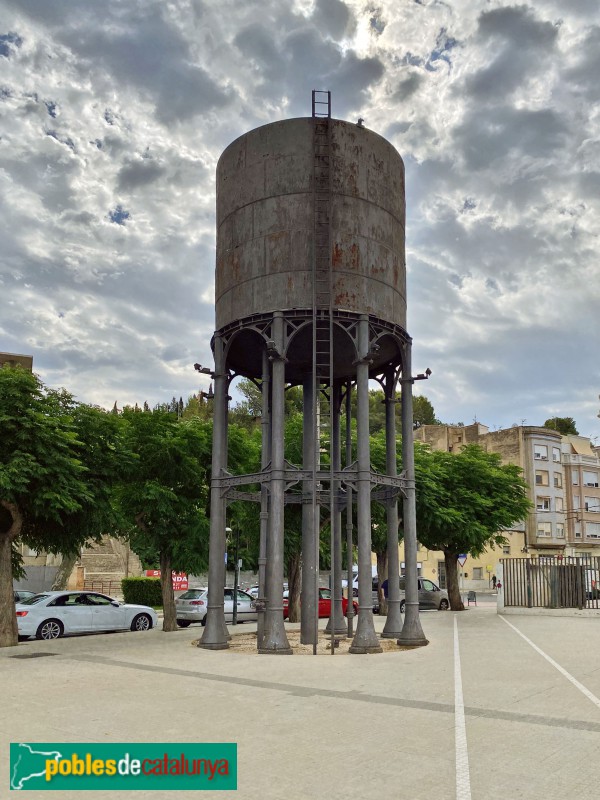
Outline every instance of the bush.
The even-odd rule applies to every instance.
[[[160,578],[138,577],[130,577],[122,579],[122,590],[125,603],[140,604],[155,607],[162,607],[163,604]]]

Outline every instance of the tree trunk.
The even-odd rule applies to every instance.
[[[66,588],[68,580],[79,557],[79,553],[72,553],[67,555],[63,555],[61,563],[59,567],[52,585],[52,590],[63,590]]]
[[[171,554],[161,550],[159,556],[161,575],[161,585],[163,604],[163,631],[168,632],[177,630],[175,603],[172,578]]]
[[[301,580],[301,553],[294,553],[288,559],[287,568],[288,582],[289,622],[300,622],[300,602]]]
[[[387,577],[387,566],[388,560],[387,549],[381,552],[376,552],[377,565],[378,585],[379,615],[383,616],[387,616],[388,611],[387,606],[387,600],[381,587],[383,582]]]
[[[465,610],[460,591],[458,571],[458,554],[452,553],[448,551],[444,550],[446,577],[447,588],[451,610],[456,611],[460,611]]]
[[[18,631],[13,590],[12,559],[12,543],[19,537],[22,527],[22,517],[17,506],[6,501],[0,501],[0,505],[8,511],[12,518],[12,523],[8,530],[0,532],[0,647],[16,646],[18,642]]]

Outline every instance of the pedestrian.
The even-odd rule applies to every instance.
[[[497,584],[497,579],[495,575],[492,575],[492,586],[495,591]]]
[[[499,592],[502,587],[502,585],[500,581],[497,581],[496,588]]]
[[[387,601],[388,597],[388,580],[387,578],[382,582],[381,587],[385,600],[386,599]]]

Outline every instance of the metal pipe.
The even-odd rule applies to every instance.
[[[354,610],[353,601],[353,500],[353,491],[349,482],[346,486],[346,536],[347,558],[347,594],[348,598],[347,615],[347,636],[352,639],[353,633]],[[346,468],[350,467],[352,460],[351,392],[352,386],[352,382],[348,380],[346,390]]]
[[[331,510],[331,607],[330,616],[325,631],[331,634],[333,626],[333,639],[337,637],[345,638],[347,633],[346,623],[344,617],[342,598],[342,511],[338,496],[340,489],[340,482],[333,479],[330,483],[332,493],[330,506]],[[337,381],[330,390],[330,408],[332,424],[331,429],[332,436],[330,448],[333,470],[338,473],[341,469],[341,384]],[[332,640],[332,655],[335,650]]]
[[[312,493],[313,485],[312,480],[305,480],[302,487],[304,499],[302,506],[302,566],[301,639],[301,644],[316,644],[314,619],[315,619],[317,599],[316,592],[317,581],[315,576],[318,571],[318,562],[315,563],[316,552],[315,535],[315,516],[312,499]],[[305,375],[303,383],[303,469],[312,471],[315,457],[314,420],[314,399],[313,376],[312,372]]]
[[[260,524],[258,570],[258,582],[259,588],[258,593],[257,648],[262,647],[265,630],[265,604],[266,589],[265,585],[266,575],[266,549],[267,549],[269,494],[267,486],[264,482],[261,486]],[[270,460],[270,362],[265,348],[262,355],[261,414],[261,470],[266,470]]]
[[[357,629],[349,652],[359,654],[383,652],[374,628],[372,594],[371,547],[371,483],[369,421],[369,323],[367,315],[361,315],[358,327],[357,400],[357,505],[359,608]]]
[[[271,457],[271,505],[269,519],[269,533],[267,545],[267,562],[266,583],[267,587],[266,628],[264,640],[258,652],[276,654],[293,654],[287,638],[283,618],[283,563],[284,529],[285,462],[284,453],[284,403],[285,381],[284,339],[284,320],[282,312],[275,312],[273,316],[272,333],[275,349],[272,355],[272,390],[271,413],[272,422]]]
[[[397,641],[398,645],[416,647],[427,645],[428,641],[425,637],[420,623],[418,595],[416,513],[413,424],[411,361],[411,345],[408,341],[403,348],[402,378],[401,382],[402,392],[401,396],[402,442],[403,468],[407,481],[403,501],[403,520],[406,570],[405,577],[405,616],[402,631]]]
[[[222,338],[215,334],[214,343],[215,371],[214,383],[213,434],[210,533],[208,602],[207,610],[206,625],[198,646],[207,649],[228,649],[229,634],[225,623],[224,612],[225,563],[226,545],[226,506],[218,480],[224,473],[227,463],[227,425],[228,379]]]
[[[237,625],[238,590],[239,584],[239,541],[240,535],[239,526],[236,526],[235,545],[235,554],[234,577],[234,590],[232,616],[232,624]]]
[[[397,494],[387,502],[387,539],[388,583],[387,616],[382,634],[382,638],[398,638],[402,630],[402,620],[400,612],[399,565],[398,530],[399,524]],[[391,368],[387,370],[385,385],[386,437],[386,469],[388,476],[397,477],[396,430],[395,410],[396,406],[394,370]]]

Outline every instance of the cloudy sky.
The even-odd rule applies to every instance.
[[[222,150],[235,138],[253,127],[287,117],[310,115],[310,89],[331,89],[334,117],[357,120],[389,139],[405,159],[407,178],[408,329],[414,340],[414,371],[432,368],[432,379],[416,388],[429,396],[440,420],[469,424],[475,418],[493,428],[540,423],[552,415],[575,417],[581,435],[600,436],[600,265],[600,17],[597,0],[547,0],[511,5],[501,0],[109,0],[0,0],[0,350],[34,355],[34,368],[47,385],[67,387],[82,401],[104,405],[163,401],[207,387],[191,365],[211,363],[209,343],[214,327],[215,164]]]

